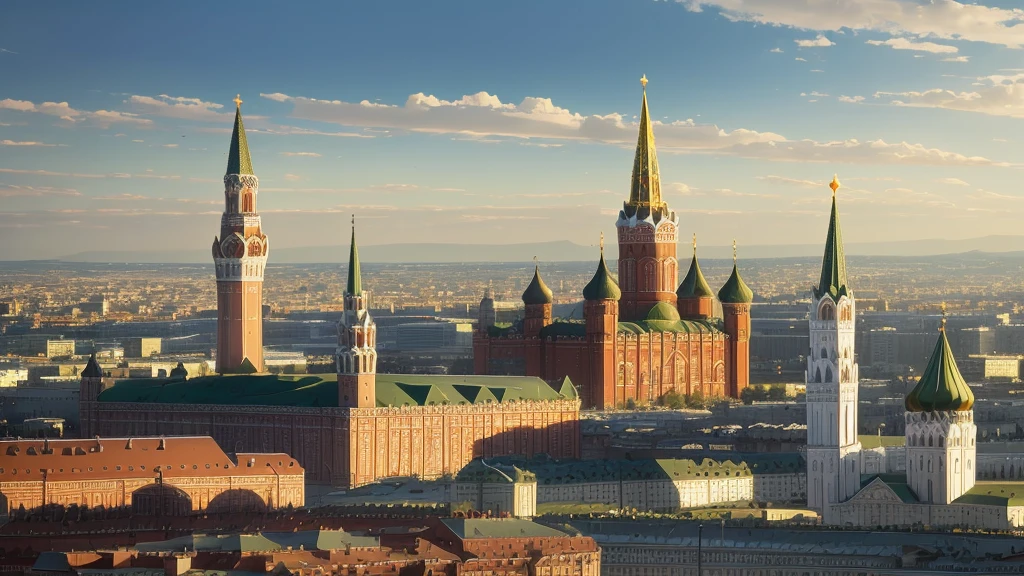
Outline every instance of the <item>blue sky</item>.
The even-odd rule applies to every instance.
[[[689,0],[598,0],[583,2],[513,2],[89,3],[9,2],[0,11],[0,259],[57,257],[85,250],[202,249],[217,233],[234,95],[241,92],[255,170],[260,179],[259,209],[274,247],[344,244],[349,212],[367,221],[360,231],[362,243],[424,242],[507,243],[558,239],[593,245],[599,232],[613,233],[615,213],[628,192],[640,99],[639,76],[646,74],[665,194],[681,219],[681,238],[696,232],[704,245],[820,243],[827,223],[828,181],[837,172],[847,242],[1017,234],[1024,211],[1024,196],[1018,190],[1024,164],[1024,12],[1009,0],[962,4],[949,0]]]

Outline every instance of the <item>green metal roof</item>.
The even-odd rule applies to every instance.
[[[676,293],[678,298],[688,298],[713,297],[714,294],[703,275],[697,259],[696,253],[694,253],[689,270],[678,288]]]
[[[254,175],[249,149],[248,150],[247,141],[239,105],[236,109],[236,114],[229,153],[226,175],[236,174],[241,175]]]
[[[861,489],[866,487],[876,479],[882,482],[889,488],[905,503],[917,503],[918,499],[910,488],[907,482],[907,478],[905,474],[878,474],[874,475],[862,475]]]
[[[498,463],[489,463],[477,457],[461,469],[456,476],[456,481],[463,482],[506,483],[536,482],[536,475],[530,471],[524,470],[514,465]]]
[[[814,291],[815,298],[820,298],[827,293],[834,301],[838,301],[841,296],[851,294],[848,287],[845,256],[835,195],[833,193],[831,214],[819,282]]]
[[[539,272],[539,266],[536,266],[533,279],[524,292],[522,296],[523,303],[529,305],[534,304],[551,304],[553,301],[553,293],[546,285],[541,278]]]
[[[187,380],[143,379],[121,380],[100,394],[99,402],[119,402],[171,404],[258,405],[263,406],[338,407],[337,378],[335,374],[309,375],[261,375],[223,375],[200,377]],[[479,404],[495,402],[577,399],[575,388],[563,381],[558,392],[540,378],[515,376],[463,376],[378,374],[376,378],[376,406],[418,406],[436,404]]]
[[[993,505],[1002,506],[1024,506],[1024,482],[978,482],[966,493],[958,498],[954,502],[960,504]]]
[[[594,460],[554,460],[544,457],[531,458],[502,457],[489,460],[490,464],[502,464],[526,470],[535,475],[539,484],[554,485],[590,482],[606,482],[624,480],[647,480],[656,479],[679,480],[710,477],[748,477],[753,472],[746,462],[729,459],[715,460],[706,457],[699,461],[692,459]]]
[[[703,320],[645,320],[633,322],[618,322],[617,328],[619,333],[641,334],[663,332],[695,334],[718,334],[722,332],[715,323]]]
[[[720,301],[727,304],[732,303],[748,303],[752,302],[753,296],[752,290],[745,284],[740,275],[738,269],[738,265],[734,264],[732,273],[727,281],[719,291],[718,296]]]
[[[179,552],[183,551],[210,552],[263,552],[291,549],[319,550],[324,551],[344,549],[348,546],[364,548],[376,548],[380,546],[378,538],[369,536],[357,536],[341,530],[307,530],[295,532],[268,532],[257,534],[193,534],[163,541],[138,543],[135,548],[142,552]]]
[[[348,276],[346,288],[346,293],[355,296],[361,295],[361,271],[355,234],[355,226],[353,221],[351,241]]]
[[[508,518],[468,519],[456,518],[447,518],[440,521],[459,538],[464,540],[477,539],[553,537],[568,537],[567,533],[527,520]]]
[[[974,397],[972,392],[959,371],[943,328],[941,332],[928,364],[917,384],[905,399],[905,407],[909,412],[955,411],[967,411],[973,407]]]
[[[606,263],[602,248],[598,267],[593,277],[590,281],[584,288],[582,292],[584,299],[589,301],[598,300],[613,300],[618,301],[621,296],[621,292],[611,275]]]
[[[680,320],[680,316],[677,309],[667,302],[657,302],[648,313],[646,320],[648,321],[661,321],[674,322]]]

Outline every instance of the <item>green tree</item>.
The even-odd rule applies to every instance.
[[[702,391],[698,389],[692,392],[686,399],[685,403],[687,407],[695,409],[702,409],[706,407],[706,401]]]
[[[786,396],[786,388],[784,384],[772,384],[767,391],[767,399],[775,401],[785,400]]]
[[[674,410],[683,408],[686,404],[685,399],[683,396],[674,390],[672,390],[663,395],[661,399],[662,405],[666,407]]]

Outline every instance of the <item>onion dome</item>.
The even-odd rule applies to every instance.
[[[82,377],[91,378],[102,378],[102,371],[96,359],[95,353],[92,353],[84,369],[81,374]]]
[[[678,310],[673,306],[666,302],[658,302],[649,312],[646,319],[648,321],[658,321],[675,322],[680,320],[680,316]]]
[[[694,235],[694,252],[690,267],[687,273],[676,292],[678,298],[690,298],[713,297],[714,294],[704,277],[698,263],[696,252],[696,238]]]
[[[905,399],[906,410],[910,412],[960,411],[972,410],[975,397],[959,371],[945,333],[945,317],[939,337],[928,364],[918,383]]]
[[[541,278],[539,272],[539,266],[536,266],[533,279],[522,295],[522,299],[525,305],[550,304],[553,302],[553,293],[546,285]]]
[[[727,281],[719,291],[718,296],[719,300],[724,304],[743,304],[752,302],[753,296],[753,292],[745,283],[740,276],[736,262],[736,245],[734,240],[733,246],[734,256],[734,265],[732,273]]]
[[[601,300],[619,300],[621,296],[621,291],[612,277],[605,260],[603,252],[603,234],[601,240],[601,251],[599,265],[592,279],[584,288],[582,292],[584,299],[588,301]]]

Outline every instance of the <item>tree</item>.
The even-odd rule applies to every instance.
[[[772,384],[767,391],[767,399],[777,401],[785,400],[786,396],[786,388],[784,384]]]
[[[663,395],[661,399],[662,405],[671,409],[675,410],[683,408],[685,405],[685,398],[680,394],[674,390],[672,390]]]
[[[628,398],[625,404],[625,409],[628,410],[633,411],[637,409],[637,407],[636,403],[633,398]]]
[[[692,392],[686,399],[685,403],[687,407],[695,409],[702,409],[706,407],[706,402],[703,394],[701,390],[697,389]]]

